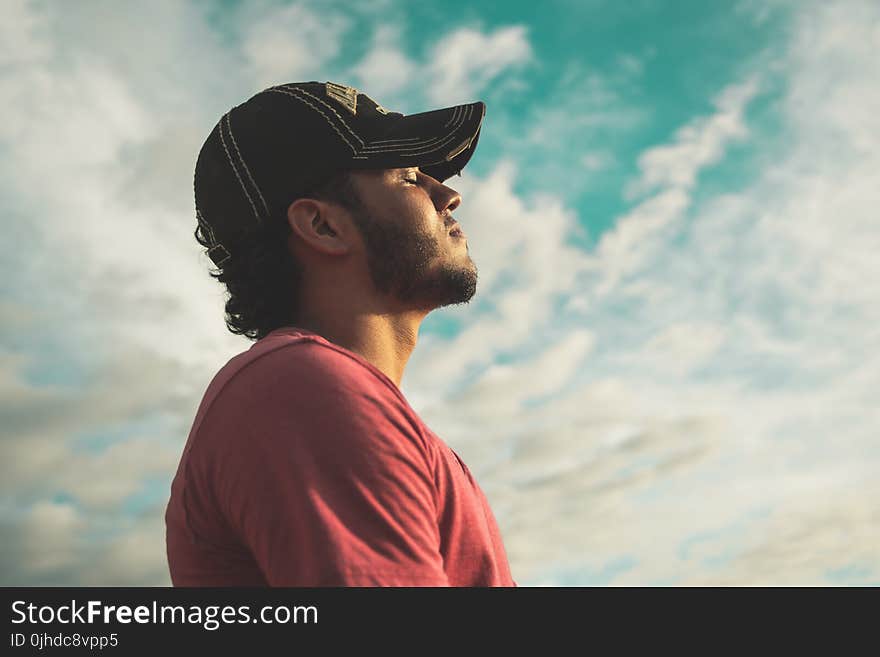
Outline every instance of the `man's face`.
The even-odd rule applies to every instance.
[[[360,230],[366,247],[369,271],[378,292],[392,295],[407,306],[426,310],[468,302],[476,292],[477,270],[469,255],[466,237],[463,232],[451,234],[454,219],[450,213],[462,202],[458,193],[415,168],[357,171],[353,175],[353,184],[361,200],[362,210],[352,211],[353,218]]]

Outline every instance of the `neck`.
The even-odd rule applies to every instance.
[[[416,345],[420,325],[426,313],[411,312],[394,314],[356,313],[344,315],[317,316],[313,314],[305,314],[296,322],[296,326],[316,333],[331,342],[361,355],[383,373],[400,388],[405,368],[410,356]]]

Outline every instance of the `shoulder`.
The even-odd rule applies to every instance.
[[[316,336],[293,334],[264,339],[226,365],[230,370],[214,401],[205,429],[212,433],[218,431],[239,442],[243,439],[252,446],[256,442],[284,440],[306,440],[312,445],[316,435],[322,436],[321,443],[328,447],[338,441],[355,442],[406,442],[424,452],[433,451],[433,444],[424,427],[399,390],[384,374],[359,355]]]
[[[329,342],[318,336],[309,335],[286,339],[266,340],[264,344],[257,344],[242,356],[248,356],[237,368],[224,387],[225,392],[231,392],[267,395],[274,393],[296,394],[308,397],[333,390],[337,393],[361,394],[366,391],[390,400],[403,401],[402,396],[394,384],[380,371],[358,354]]]
[[[369,363],[322,339],[271,341],[255,344],[244,358],[230,360],[226,380],[195,432],[190,464],[231,509],[241,489],[255,490],[290,485],[293,480],[308,486],[327,479],[335,481],[341,478],[367,490],[379,490],[401,480],[433,488],[440,454],[434,439],[394,385],[375,372]]]

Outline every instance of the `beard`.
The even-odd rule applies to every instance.
[[[469,302],[476,292],[477,270],[469,256],[462,262],[454,262],[446,257],[438,266],[436,262],[445,250],[434,235],[420,232],[415,224],[407,225],[378,221],[364,208],[352,210],[353,218],[361,232],[367,249],[368,265],[373,284],[380,293],[391,295],[401,302],[416,308],[427,310]]]

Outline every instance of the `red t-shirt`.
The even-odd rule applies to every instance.
[[[500,532],[484,493],[460,458],[422,422],[394,383],[366,359],[307,330],[287,327],[275,330],[229,361],[214,377],[201,402],[174,479],[165,517],[167,556],[174,586],[514,586]]]

